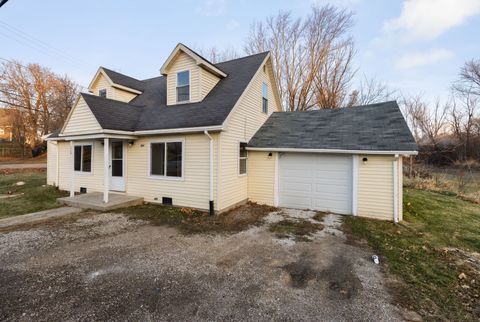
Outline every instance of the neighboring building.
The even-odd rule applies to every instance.
[[[386,219],[402,219],[402,169],[400,155],[416,154],[416,144],[395,102],[332,111],[282,112],[270,54],[266,52],[216,64],[211,63],[184,45],[178,44],[159,71],[163,76],[140,80],[100,67],[89,87],[92,94],[81,93],[61,132],[48,138],[48,183],[70,191],[104,192],[104,201],[108,203],[108,191],[143,197],[145,201],[220,211],[224,211],[248,200],[276,206],[307,208]]]
[[[12,142],[13,140],[13,130],[14,114],[13,116],[14,111],[9,109],[4,108],[0,108],[0,142]]]

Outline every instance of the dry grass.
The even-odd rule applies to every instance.
[[[317,231],[321,230],[324,228],[322,224],[318,223],[313,223],[309,221],[302,219],[297,220],[283,220],[273,224],[270,226],[269,231],[275,233],[278,238],[292,238],[296,241],[310,241],[309,236]]]

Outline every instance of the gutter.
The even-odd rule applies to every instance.
[[[256,151],[279,152],[293,152],[316,153],[327,153],[350,154],[365,154],[388,155],[417,155],[419,151],[396,151],[392,150],[388,151],[380,150],[354,150],[332,149],[315,149],[293,148],[265,148],[247,147],[247,150],[252,151]]]
[[[212,137],[206,129],[203,133],[207,136],[209,140],[209,213],[210,215],[214,215],[214,210],[213,189],[213,139]]]

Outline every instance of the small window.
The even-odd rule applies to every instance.
[[[268,113],[268,87],[266,83],[263,83],[262,88],[262,112],[264,113]]]
[[[106,89],[100,89],[99,92],[99,96],[102,97],[106,98],[107,94],[107,93]]]
[[[247,143],[241,142],[239,146],[239,174],[246,174],[247,170],[247,160],[248,154],[246,149]]]
[[[177,102],[185,102],[190,100],[189,90],[190,86],[189,75],[189,71],[185,71],[177,73],[177,89],[176,87],[177,93]]]
[[[92,164],[92,145],[78,145],[74,147],[74,171],[83,172],[91,172]]]
[[[163,142],[159,143],[151,143],[151,159],[150,174],[155,176],[176,177],[178,178],[183,176],[182,175],[183,149],[182,142]]]

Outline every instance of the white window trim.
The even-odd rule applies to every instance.
[[[237,166],[237,174],[240,178],[241,177],[247,176],[248,172],[248,151],[247,149],[245,150],[247,154],[246,157],[240,157],[240,144],[243,143],[247,144],[249,142],[245,141],[238,141],[237,146],[237,161],[238,159]],[[246,161],[245,173],[240,173],[240,161],[241,159],[245,159]]]
[[[93,175],[94,171],[94,152],[95,146],[94,142],[88,141],[90,142],[79,142],[74,144],[73,156],[75,159],[75,147],[78,146],[83,146],[90,145],[91,147],[91,170],[90,172],[74,170],[75,175],[84,176],[89,176]],[[83,149],[82,147],[81,158],[81,169],[83,165]]]
[[[191,100],[191,73],[190,69],[185,69],[187,70],[181,70],[176,72],[175,77],[176,84],[175,91],[175,95],[176,103],[179,104],[189,103]],[[178,94],[177,90],[179,86],[178,83],[178,74],[183,72],[188,72],[189,74],[189,80],[188,85],[184,85],[181,87],[188,86],[189,88],[189,99],[187,100],[179,101],[178,98]]]
[[[176,181],[184,181],[185,174],[184,170],[185,164],[185,138],[164,138],[166,139],[154,140],[149,141],[148,146],[148,158],[147,177],[151,179],[161,180]],[[161,143],[167,143],[171,142],[180,142],[182,145],[182,162],[181,166],[182,176],[178,177],[167,176],[165,170],[165,175],[155,175],[151,174],[151,148],[152,144]],[[165,152],[165,168],[166,166],[166,158],[167,156]]]
[[[261,109],[262,113],[267,114],[268,114],[268,112],[269,106],[268,108],[269,97],[268,93],[269,89],[268,84],[266,82],[262,82],[262,102]],[[267,108],[265,112],[263,109],[263,98],[265,98],[267,101]],[[266,96],[264,97],[263,92],[263,88],[266,87]]]

